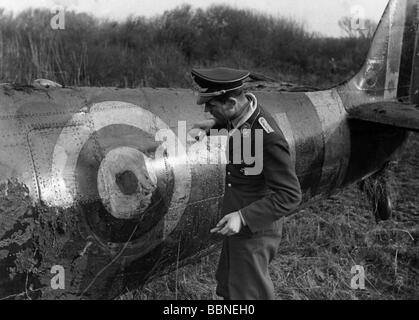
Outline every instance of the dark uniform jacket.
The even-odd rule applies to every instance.
[[[223,206],[224,215],[240,210],[247,225],[245,229],[250,229],[251,233],[256,233],[273,229],[280,218],[292,214],[301,202],[301,188],[291,158],[288,144],[282,132],[271,115],[258,105],[251,117],[239,128],[242,138],[241,159],[244,159],[243,154],[244,150],[243,143],[244,137],[250,136],[243,129],[250,129],[250,135],[253,156],[256,149],[255,144],[256,130],[263,132],[263,164],[262,171],[257,175],[246,175],[246,168],[253,168],[255,164],[247,164],[243,161],[239,164],[233,162],[233,139],[234,135],[229,138],[228,157],[229,162],[226,167],[226,182]]]

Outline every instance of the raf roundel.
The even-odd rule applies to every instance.
[[[164,241],[177,225],[188,203],[191,186],[191,173],[187,162],[176,161],[176,155],[168,148],[162,152],[162,144],[155,139],[159,130],[171,130],[168,126],[154,114],[138,106],[124,102],[108,101],[95,104],[90,108],[83,126],[74,136],[74,129],[66,127],[61,131],[54,149],[50,181],[49,185],[58,190],[59,198],[53,196],[44,198],[48,204],[64,207],[76,206],[91,235],[104,246],[114,250],[126,248],[127,253],[132,252],[142,256]],[[73,118],[81,118],[77,113]]]

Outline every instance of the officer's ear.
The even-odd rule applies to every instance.
[[[227,101],[226,102],[227,107],[228,109],[233,111],[236,110],[236,109],[238,105],[238,101],[237,99],[233,97],[229,97]]]

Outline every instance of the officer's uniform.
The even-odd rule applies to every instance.
[[[216,275],[217,283],[217,294],[227,299],[240,300],[267,300],[274,299],[274,289],[267,267],[274,257],[278,249],[280,241],[279,219],[292,213],[297,208],[301,201],[301,191],[299,182],[290,156],[289,147],[280,129],[270,114],[259,105],[255,96],[251,94],[246,94],[249,102],[240,118],[218,126],[226,126],[229,131],[234,133],[237,129],[241,134],[242,144],[241,153],[243,153],[243,142],[247,139],[251,139],[252,157],[255,151],[256,131],[263,132],[263,169],[258,175],[248,175],[247,169],[252,168],[255,164],[235,163],[233,145],[234,134],[230,134],[228,156],[229,162],[226,167],[226,179],[225,192],[222,211],[223,215],[239,211],[242,219],[245,224],[239,234],[225,238]],[[223,68],[215,69],[193,69],[192,74],[195,81],[203,89],[197,104],[202,104],[229,91],[243,87],[243,80],[250,74],[246,71]]]

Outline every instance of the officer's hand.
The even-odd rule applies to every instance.
[[[193,139],[200,142],[201,141],[207,136],[206,130],[205,132],[204,130],[197,128],[192,128],[188,133],[189,136]]]
[[[211,120],[207,120],[199,122],[194,124],[192,128],[189,132],[189,136],[190,136],[197,141],[202,141],[206,136],[210,134],[210,130],[216,125],[216,123],[215,119],[209,119]]]
[[[242,221],[239,212],[234,212],[228,215],[227,215],[217,224],[216,228],[212,229],[210,233],[217,233],[226,236],[231,236],[239,233],[242,227]]]

